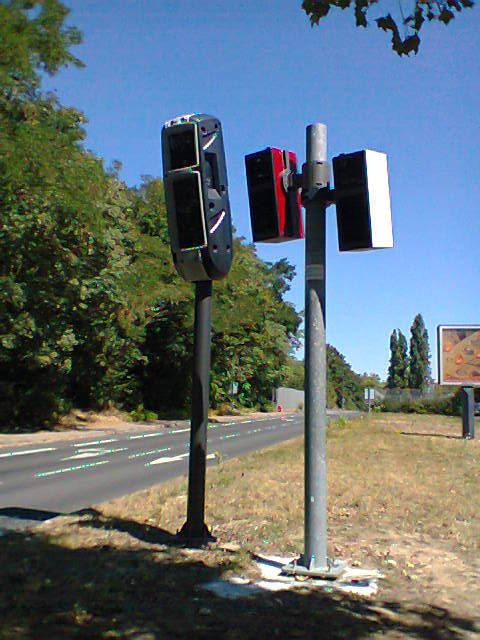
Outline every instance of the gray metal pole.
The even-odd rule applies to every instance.
[[[196,282],[195,297],[194,352],[193,360],[190,445],[187,520],[179,534],[191,541],[198,541],[203,542],[212,538],[205,524],[205,481],[206,471],[208,415],[211,350],[211,315],[212,285],[211,281]]]
[[[304,566],[310,570],[328,571],[326,531],[327,513],[326,496],[327,492],[326,477],[326,347],[325,314],[326,269],[325,250],[326,243],[325,216],[326,207],[324,199],[316,196],[319,190],[328,186],[328,179],[321,169],[327,158],[327,127],[322,124],[314,124],[307,127],[306,138],[306,163],[303,174],[306,193],[307,197],[305,201],[306,215],[305,294],[305,499]]]
[[[474,391],[473,387],[462,387],[461,395],[462,401],[462,434],[464,439],[475,439],[474,410]]]

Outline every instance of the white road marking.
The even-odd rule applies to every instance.
[[[184,454],[180,454],[176,456],[167,457],[159,458],[148,463],[144,466],[150,466],[158,464],[163,464],[167,463],[180,461],[185,458],[190,454],[185,452]],[[209,454],[206,456],[206,460],[215,458],[215,454]]]
[[[107,460],[92,463],[88,463],[81,465],[49,471],[38,473],[34,476],[40,478],[59,474],[81,470],[101,465],[107,464],[110,462]]]
[[[166,447],[167,448],[153,450],[134,454],[128,456],[128,459],[134,459],[140,457],[146,457],[144,456],[160,453],[171,450],[171,448],[170,447]]]
[[[75,454],[71,456],[64,458],[60,459],[63,461],[69,460],[82,459],[94,457],[98,457],[99,455],[103,455],[103,452],[99,453],[100,452],[82,452],[84,453]]]
[[[165,432],[157,432],[153,433],[143,434],[131,436],[129,436],[130,441],[131,440],[136,439],[140,439],[152,437],[160,436],[164,435]]]
[[[107,454],[119,452],[128,450],[126,446],[122,448],[106,449],[102,448],[98,449],[79,449],[77,453],[73,455],[62,459],[62,461],[78,459],[82,459],[102,456]]]
[[[117,438],[113,438],[111,439],[107,439],[92,441],[87,442],[75,443],[70,446],[74,447],[86,447],[94,445],[104,444],[106,443],[117,442],[118,440]]]
[[[186,428],[178,429],[170,431],[170,433],[174,434],[178,433],[182,433],[185,432],[190,431],[190,427]]]
[[[162,464],[179,461],[183,459],[189,455],[188,453],[184,453],[176,456],[166,457],[159,458],[148,463],[147,462],[145,466],[150,466],[158,464]]]
[[[43,448],[31,450],[23,451],[16,451],[5,453],[0,454],[0,458],[4,458],[9,457],[25,455],[38,453],[50,451],[55,451],[56,449],[57,448],[50,447],[48,448]]]

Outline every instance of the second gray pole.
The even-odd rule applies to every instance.
[[[325,318],[326,264],[325,256],[326,236],[325,214],[326,208],[325,201],[320,197],[319,190],[328,186],[328,173],[322,170],[326,167],[327,153],[327,126],[322,124],[314,124],[307,127],[306,138],[306,164],[303,170],[304,188],[306,192],[305,205],[306,212],[305,255],[305,505],[304,566],[310,570],[328,571],[327,538],[326,430],[327,426],[326,403],[326,341]]]

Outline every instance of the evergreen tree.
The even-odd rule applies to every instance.
[[[398,329],[398,362],[397,375],[400,388],[408,388],[409,361],[407,347],[407,340],[404,334]]]
[[[407,343],[406,339],[401,330],[394,330],[390,337],[390,363],[388,371],[387,384],[387,388],[404,388],[408,386],[408,366]]]
[[[398,340],[397,331],[393,330],[390,337],[390,360],[387,379],[387,388],[396,388],[396,373],[398,366]]]
[[[411,329],[410,350],[409,383],[409,387],[413,389],[418,389],[424,391],[430,380],[428,335],[422,315],[420,313],[415,316]]]

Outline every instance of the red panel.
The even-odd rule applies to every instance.
[[[287,190],[284,180],[284,175],[287,170],[294,174],[297,172],[297,158],[295,153],[271,147],[261,151],[246,156],[247,182],[249,193],[250,208],[253,236],[255,242],[282,242],[304,237],[300,191]]]
[[[273,168],[273,177],[275,185],[275,189],[277,205],[278,226],[279,232],[279,236],[277,240],[280,240],[284,238],[286,234],[286,194],[282,182],[282,173],[284,169],[283,151],[276,148],[271,148]]]
[[[295,197],[291,198],[289,202],[290,206],[290,212],[289,210],[291,225],[291,229],[292,239],[299,239],[304,238],[304,231],[302,214],[301,195],[300,190],[296,190]],[[298,167],[296,154],[293,152],[288,152],[290,167],[290,169],[293,173],[297,173]]]

